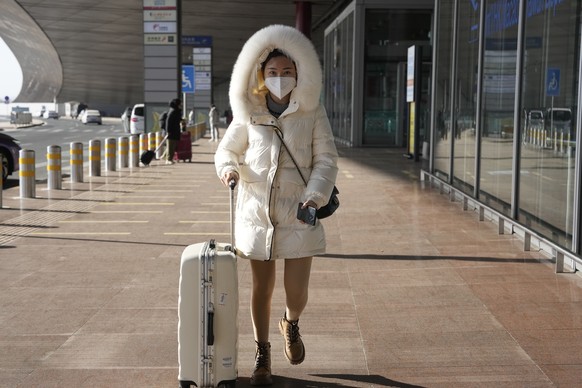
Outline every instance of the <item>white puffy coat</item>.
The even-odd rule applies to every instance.
[[[322,72],[316,51],[310,41],[295,28],[279,25],[264,28],[253,35],[244,46],[233,69],[229,93],[234,118],[218,147],[215,157],[216,170],[219,178],[229,171],[237,171],[240,177],[237,200],[235,231],[235,244],[242,257],[261,260],[300,258],[325,253],[325,236],[323,227],[319,221],[313,226],[303,224],[296,219],[298,203],[313,200],[318,207],[326,204],[334,186],[337,174],[337,154],[327,114],[319,101],[322,83]],[[261,64],[269,53],[276,48],[284,52],[295,62],[297,70],[297,87],[292,91],[289,106],[277,119],[269,113],[266,104],[266,91],[261,73]],[[279,127],[286,143],[309,183],[306,187],[293,162],[273,129]]]

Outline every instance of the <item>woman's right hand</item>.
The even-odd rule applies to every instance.
[[[233,180],[235,181],[235,187],[237,183],[238,185],[239,176],[237,172],[233,171],[228,171],[230,172],[225,173],[221,179],[222,183],[226,186],[229,187],[230,182]]]

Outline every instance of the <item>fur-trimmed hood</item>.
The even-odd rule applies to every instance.
[[[291,95],[291,101],[298,101],[298,109],[302,111],[313,111],[318,107],[322,84],[322,70],[316,50],[310,40],[298,30],[292,27],[281,25],[271,25],[260,30],[250,37],[243,47],[233,68],[229,92],[230,103],[235,121],[247,122],[252,112],[259,106],[265,106],[265,97],[266,92],[262,79],[258,74],[261,70],[261,65],[271,51],[278,49],[290,57],[295,63],[297,70],[297,85]]]

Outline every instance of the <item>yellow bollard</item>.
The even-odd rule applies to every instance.
[[[61,147],[57,145],[52,145],[47,147],[47,173],[48,177],[47,182],[47,188],[50,190],[54,189],[58,190],[62,189],[62,164]]]
[[[128,157],[129,139],[126,137],[121,137],[119,138],[118,147],[118,166],[120,169],[123,168],[127,168],[128,166]]]
[[[139,155],[141,155],[146,151],[148,150],[148,135],[144,133],[143,133],[139,135],[140,140],[140,144]]]
[[[131,135],[129,139],[129,167],[131,168],[140,166],[139,165],[139,137],[136,135]]]
[[[71,182],[83,182],[83,143],[77,142],[72,142],[70,145],[70,156],[71,178]]]
[[[155,133],[151,132],[148,135],[148,149],[153,151],[156,147]]]
[[[156,153],[156,159],[161,159],[163,152],[163,147],[160,147],[164,137],[162,132],[156,132],[156,141],[155,143],[157,152]]]
[[[107,138],[105,141],[105,171],[116,171],[116,167],[115,163],[116,159],[116,138]]]
[[[20,197],[23,198],[35,198],[35,152],[32,150],[19,150],[19,175]]]
[[[101,176],[101,140],[94,140],[90,140],[89,145],[90,176]]]

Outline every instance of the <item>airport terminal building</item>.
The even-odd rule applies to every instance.
[[[577,108],[580,95],[580,29],[582,1],[538,1],[498,0],[492,1],[440,0],[428,4],[421,2],[383,2],[355,1],[326,28],[324,57],[325,91],[324,99],[338,143],[360,147],[406,147],[410,140],[410,104],[406,101],[407,71],[407,50],[411,45],[421,47],[420,90],[413,117],[417,116],[416,143],[424,143],[426,175],[457,197],[485,210],[512,232],[522,234],[529,244],[532,237],[553,255],[564,255],[566,263],[574,266],[580,253],[581,165],[577,144],[581,119]]]

